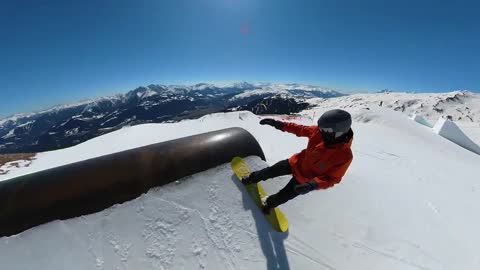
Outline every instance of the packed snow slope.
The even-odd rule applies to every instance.
[[[94,214],[64,221],[56,221],[29,230],[16,236],[0,238],[0,260],[4,269],[282,269],[480,269],[480,216],[480,185],[478,181],[480,156],[466,150],[397,112],[381,108],[352,110],[355,136],[353,146],[354,162],[341,183],[328,190],[316,191],[299,197],[280,207],[290,221],[289,233],[283,234],[273,231],[233,175],[228,164],[182,179],[175,183],[155,189],[136,199]],[[305,148],[306,139],[258,125],[259,117],[247,112],[208,115],[200,119],[168,124],[151,124],[125,128],[68,149],[40,154],[28,168],[17,169],[2,177],[11,177],[67,163],[161,141],[222,128],[237,126],[247,129],[257,138],[264,149],[269,165]],[[272,193],[284,186],[290,178],[281,177],[263,183],[268,193]],[[313,115],[319,115],[323,109],[314,109],[290,120],[309,125],[313,123]],[[254,170],[268,165],[255,156],[245,159]]]

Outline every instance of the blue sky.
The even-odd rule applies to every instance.
[[[34,110],[65,102],[122,92],[151,83],[186,83],[227,81],[299,82],[357,91],[389,89],[435,92],[461,89],[480,90],[479,70],[480,56],[480,5],[474,1],[409,0],[397,1],[373,0],[135,0],[84,0],[80,1],[0,0],[0,117],[14,113]]]

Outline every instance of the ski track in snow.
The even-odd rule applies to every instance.
[[[311,253],[314,252],[315,254],[319,254],[323,253],[319,250],[310,245],[304,241],[303,241],[298,237],[292,236],[287,244],[287,249],[292,252],[299,255],[304,257],[325,269],[334,270],[336,270],[336,268],[329,264],[325,262],[327,260],[325,259],[319,259],[315,257],[317,256]]]
[[[403,258],[399,258],[385,252],[379,251],[358,242],[354,242],[356,243],[353,243],[353,247],[360,248],[369,252],[388,258],[418,269],[425,270],[430,270],[430,268],[424,267],[420,265],[411,262]]]
[[[397,243],[398,246],[409,249],[413,249],[413,253],[437,264],[435,268],[427,267],[414,262],[406,258],[404,258],[391,254],[401,249],[398,247],[390,248],[386,250],[382,250],[374,248],[366,244],[361,241],[352,240],[339,233],[334,232],[332,235],[342,241],[348,243],[348,246],[367,252],[371,254],[395,261],[403,265],[408,266],[414,269],[428,270],[433,269],[444,269],[444,268],[439,260],[433,257],[421,249],[419,245],[412,243],[408,241],[401,241],[404,243]]]

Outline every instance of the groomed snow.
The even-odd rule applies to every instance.
[[[289,234],[279,234],[272,231],[232,174],[227,164],[153,190],[137,199],[94,214],[65,221],[57,221],[34,228],[16,236],[0,238],[0,260],[6,269],[257,269],[479,269],[480,228],[480,185],[478,181],[480,156],[448,141],[397,112],[378,108],[368,110],[353,110],[355,137],[353,147],[354,161],[343,181],[332,189],[314,192],[298,198],[281,207],[290,221]],[[259,140],[270,163],[286,158],[305,147],[306,139],[258,125],[259,117],[247,112],[208,115],[200,119],[171,124],[149,124],[122,129],[71,148],[40,154],[30,167],[12,171],[8,177],[91,157],[216,129],[237,126],[246,128]],[[274,193],[289,180],[287,176],[264,183],[268,193]],[[322,110],[307,110],[298,122],[311,125]],[[246,160],[255,170],[266,165],[253,156]]]

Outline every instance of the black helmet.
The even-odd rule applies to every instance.
[[[318,126],[323,137],[331,139],[338,138],[349,132],[352,123],[352,119],[350,114],[346,111],[338,109],[334,109],[326,112],[319,118],[318,122]]]

